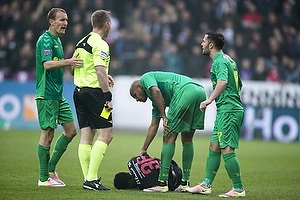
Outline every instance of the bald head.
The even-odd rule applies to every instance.
[[[141,80],[134,80],[130,88],[130,95],[135,99],[137,100],[135,101],[146,102],[147,98],[146,92],[145,91],[143,87],[141,86],[140,81]]]
[[[140,85],[140,80],[136,80],[132,82],[134,83],[131,84],[130,91],[130,95],[133,96],[134,91],[136,91],[138,87],[139,83]]]

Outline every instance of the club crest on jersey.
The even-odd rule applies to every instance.
[[[107,59],[108,55],[108,53],[102,50],[100,51],[100,55],[103,59]]]
[[[227,61],[228,59],[228,57],[226,55],[222,55],[222,57],[226,59]]]
[[[46,56],[52,55],[51,54],[51,49],[44,49],[43,51],[43,55]]]

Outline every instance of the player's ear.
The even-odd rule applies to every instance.
[[[49,19],[49,24],[52,25],[53,25],[54,21],[53,19]]]
[[[137,84],[137,88],[139,89],[143,89],[143,87],[139,84]]]

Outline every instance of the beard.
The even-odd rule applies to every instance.
[[[203,55],[208,55],[209,56],[210,55],[210,51],[208,47],[209,46],[205,46],[204,48],[203,46]]]

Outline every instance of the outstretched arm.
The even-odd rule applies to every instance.
[[[200,106],[200,110],[202,111],[206,109],[208,105],[218,97],[223,91],[226,88],[227,82],[223,80],[219,80],[217,83],[217,84],[213,92],[208,99],[202,102],[201,102]]]
[[[155,137],[158,129],[160,120],[162,118],[154,118],[156,119],[152,119],[151,123],[148,129],[148,132],[146,137],[141,151],[139,155],[141,156],[147,154],[147,150],[149,146]]]
[[[153,99],[163,119],[163,132],[166,133],[169,131],[169,127],[166,122],[167,118],[165,113],[165,109],[163,99],[161,92],[159,88],[155,86],[152,86],[150,89],[150,91],[153,97]]]
[[[67,59],[56,61],[52,60],[46,61],[43,63],[45,70],[53,70],[61,68],[68,66],[77,67],[82,67],[83,63],[83,60],[77,58],[79,54],[76,55],[76,56],[69,59]]]

